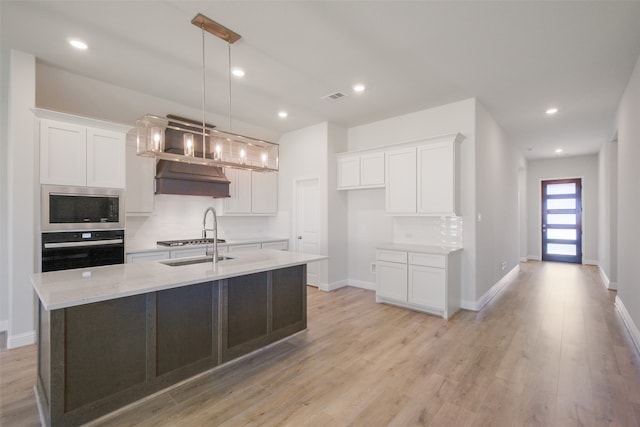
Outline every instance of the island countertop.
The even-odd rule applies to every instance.
[[[33,274],[30,279],[43,307],[47,310],[53,310],[151,292],[245,275],[319,261],[327,258],[327,256],[284,251],[263,249],[259,250],[234,253],[233,258],[218,262],[216,266],[209,262],[180,266],[169,266],[155,261],[140,263],[122,264]]]

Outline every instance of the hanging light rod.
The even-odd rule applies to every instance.
[[[242,37],[240,35],[222,25],[199,13],[192,19],[191,23],[199,28],[204,28],[204,30],[225,41],[232,45]]]

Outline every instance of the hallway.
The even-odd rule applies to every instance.
[[[640,425],[640,359],[612,303],[616,294],[603,288],[596,267],[571,264],[531,262],[522,264],[518,277],[480,312],[461,311],[448,322],[437,317],[374,303],[374,292],[350,287],[327,293],[308,288],[309,329],[290,340],[223,367],[95,423],[99,425],[191,426],[208,425],[280,425],[437,426],[635,426]],[[0,351],[1,398],[0,425],[34,426],[39,424],[32,388],[35,378],[35,346]]]

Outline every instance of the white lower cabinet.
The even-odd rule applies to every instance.
[[[376,301],[388,303],[440,315],[445,318],[450,318],[460,307],[460,250],[446,254],[432,254],[413,252],[382,250],[378,250],[376,258],[377,272],[377,280]]]

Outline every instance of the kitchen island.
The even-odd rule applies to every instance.
[[[233,254],[233,258],[217,262],[189,263],[196,260],[183,259],[179,266],[158,262],[126,264],[34,274],[31,279],[39,299],[38,374],[36,390],[41,416],[47,425],[79,425],[203,372],[306,329],[306,263],[327,258],[323,256],[272,250],[259,250]]]

